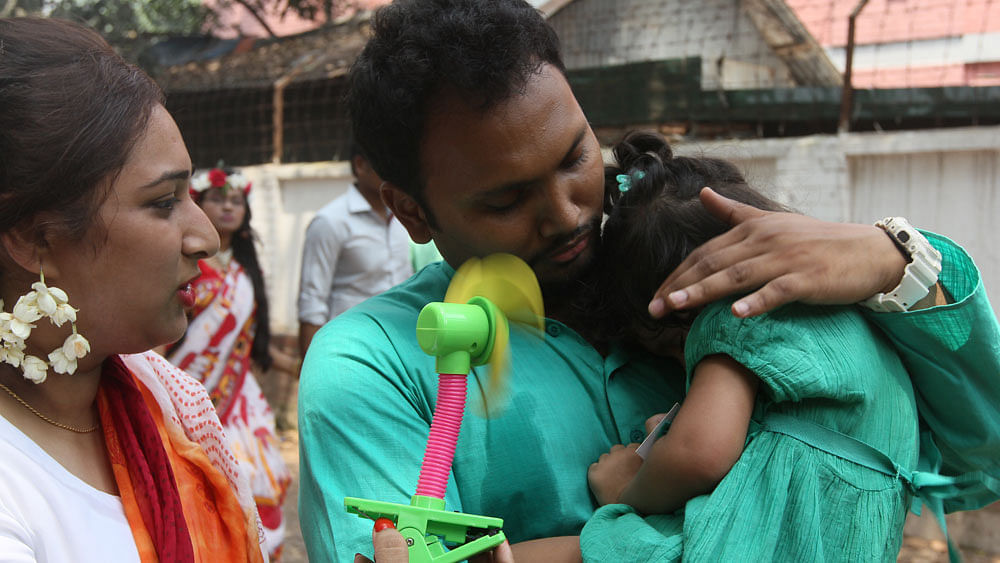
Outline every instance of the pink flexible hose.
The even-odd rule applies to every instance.
[[[444,499],[445,492],[464,412],[466,397],[467,374],[439,374],[439,382],[438,401],[436,406],[419,478],[416,494],[426,496]]]

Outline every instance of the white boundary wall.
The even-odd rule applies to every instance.
[[[752,184],[799,211],[827,220],[869,223],[886,215],[904,215],[916,226],[947,235],[967,249],[979,265],[992,303],[1000,303],[1000,245],[990,240],[994,218],[1000,216],[1000,126],[887,133],[858,133],[791,138],[676,144],[677,154],[714,156],[734,160],[745,169]],[[261,238],[261,256],[271,301],[273,330],[277,333],[297,334],[296,306],[304,231],[317,209],[345,191],[353,180],[347,162],[249,166],[243,171],[254,183],[252,199],[253,225]]]
[[[966,249],[979,266],[988,295],[995,308],[1000,302],[1000,246],[990,239],[994,220],[1000,216],[1000,127],[991,126],[887,133],[857,133],[796,138],[693,143],[676,146],[677,154],[716,156],[736,161],[744,168],[752,185],[762,187],[776,199],[804,213],[827,220],[869,223],[888,215],[903,215],[915,226],[948,236]]]

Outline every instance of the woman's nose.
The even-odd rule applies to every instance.
[[[218,233],[207,216],[199,206],[191,202],[185,225],[182,242],[182,252],[186,255],[198,259],[207,258],[217,253],[219,249],[220,241]]]

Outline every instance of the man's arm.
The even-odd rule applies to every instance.
[[[300,323],[299,341],[301,354],[304,359],[309,344],[318,329],[329,320],[329,306],[328,301],[332,288],[338,259],[343,241],[347,234],[320,215],[309,224],[305,234],[298,301],[298,316]],[[305,330],[305,325],[311,325],[311,330]]]
[[[301,357],[304,358],[311,342],[315,335],[322,326],[305,322],[300,322],[299,331],[299,346]]]
[[[303,366],[299,392],[300,472],[299,508],[302,531],[310,561],[348,561],[357,553],[371,553],[372,522],[345,511],[343,498],[348,496],[407,504],[415,491],[432,413],[428,398],[437,390],[420,388],[396,351],[396,344],[369,316],[348,313],[331,321],[316,334]],[[459,495],[453,484],[449,484],[446,496],[449,510],[460,510]]]
[[[943,254],[939,287],[949,298],[950,304],[901,313],[878,313],[866,311],[869,320],[880,327],[893,343],[905,363],[916,390],[919,412],[931,434],[933,444],[922,443],[922,456],[933,455],[933,450],[940,449],[944,473],[953,475],[981,469],[995,478],[1000,478],[1000,325],[985,293],[978,269],[964,250],[943,236],[925,232],[925,237]],[[974,509],[996,500],[999,496],[986,493],[945,502],[945,510]]]
[[[872,225],[833,223],[798,214],[764,211],[726,198],[709,189],[702,189],[701,201],[709,211],[732,226],[730,230],[705,243],[689,255],[658,289],[650,304],[650,313],[657,319],[671,310],[698,307],[735,293],[751,292],[733,304],[733,314],[742,317],[754,316],[795,300],[815,304],[849,304],[858,302],[880,292],[889,292],[898,285],[907,261],[883,230]]]

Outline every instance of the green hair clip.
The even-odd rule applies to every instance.
[[[641,180],[645,177],[645,173],[640,170],[635,170],[629,174],[620,174],[616,176],[619,186],[619,192],[624,193],[631,189],[633,180]]]

